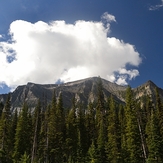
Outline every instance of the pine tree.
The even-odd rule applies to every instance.
[[[28,111],[28,107],[26,103],[24,103],[22,110],[18,118],[18,122],[16,130],[15,141],[13,157],[14,158],[14,162],[16,162],[20,161],[20,159],[24,154],[25,152],[28,155],[30,155],[31,151],[31,141],[32,131],[31,133],[32,123],[31,116]]]
[[[13,114],[12,112],[12,116],[11,129],[11,144],[10,148],[11,154],[11,156],[14,151],[14,147],[15,139],[17,124],[18,120],[18,117],[17,108]]]
[[[108,139],[106,147],[107,153],[108,161],[112,163],[117,163],[121,162],[121,144],[120,133],[120,129],[118,117],[118,113],[117,109],[115,105],[115,103],[112,96],[111,97],[109,101],[111,102],[109,102],[110,104],[108,116]]]
[[[64,111],[62,97],[62,93],[60,93],[58,101],[56,108],[56,129],[55,142],[56,140],[55,147],[55,162],[63,162],[64,157],[63,157],[65,150],[65,122]]]
[[[10,95],[9,93],[4,107],[3,110],[0,121],[0,144],[1,156],[0,161],[2,158],[3,162],[3,163],[7,162],[7,163],[11,162],[11,153],[10,149],[12,148],[10,148],[12,145],[11,124],[11,110],[10,112],[11,106]]]
[[[96,146],[95,145],[93,140],[88,151],[88,163],[98,163],[97,154]]]
[[[133,98],[131,87],[129,87],[127,88],[126,97],[126,106],[125,110],[126,118],[126,137],[127,149],[129,156],[129,162],[132,163],[137,163],[142,162],[142,158],[141,143],[141,139],[138,126],[137,115],[135,104]]]
[[[127,121],[126,120],[125,109],[124,107],[126,106],[120,105],[119,106],[118,110],[119,108],[118,116],[120,128],[120,132],[119,134],[121,142],[121,146],[120,148],[121,152],[120,154],[121,158],[121,162],[124,163],[130,162],[127,160],[129,159],[128,156],[129,155],[127,149],[127,145],[126,130],[126,125]]]
[[[48,123],[50,115],[50,107],[51,109],[50,105],[47,105],[47,95],[44,93],[43,92],[41,103],[41,107],[42,107],[40,115],[41,119],[40,117],[40,123],[41,125],[39,135],[39,140],[38,151],[37,149],[38,153],[38,159],[39,157],[38,162],[42,163],[40,162],[48,163],[49,155],[49,149],[48,151],[49,147],[48,132],[49,132]]]
[[[51,104],[49,111],[48,126],[48,132],[47,130],[48,136],[47,134],[48,138],[48,152],[47,150],[49,158],[47,159],[51,162],[54,162],[56,155],[56,151],[55,147],[56,141],[56,131],[57,133],[56,128],[57,124],[56,109],[57,101],[56,103],[56,98],[55,89],[53,95],[53,96]]]
[[[99,163],[105,163],[106,161],[106,156],[105,145],[107,136],[106,127],[106,120],[105,107],[104,103],[105,103],[103,91],[103,88],[101,79],[99,78],[97,85],[97,89],[98,91],[97,95],[98,97],[98,101],[96,109],[96,118],[97,134],[97,149],[98,157],[97,159]]]
[[[143,157],[143,161],[144,163],[147,158],[147,146],[146,141],[144,136],[145,134],[146,117],[145,118],[146,114],[145,116],[146,113],[144,113],[144,109],[140,106],[140,102],[137,102],[135,105],[136,110],[137,114],[137,119],[139,131],[141,140],[142,152],[143,152],[142,159]]]
[[[50,107],[51,109],[50,105],[48,106],[47,107],[45,112],[45,108],[42,110],[41,115],[41,126],[39,135],[39,139],[38,154],[38,158],[39,158],[38,162],[41,162],[48,163],[49,155],[49,139],[48,135],[49,131],[48,123],[50,115]]]
[[[3,102],[0,102],[0,117],[1,117],[4,106]]]
[[[20,159],[20,163],[30,163],[30,160],[29,155],[27,155],[26,151],[23,156],[22,154],[22,157]]]
[[[157,111],[156,115],[157,113],[158,123],[160,134],[160,136],[162,140],[161,144],[162,142],[162,146],[163,144],[163,104],[160,97],[158,88],[155,89],[156,99],[156,111]],[[161,152],[162,153],[161,158],[163,159],[163,150],[159,152]]]
[[[73,97],[72,102],[72,107],[69,112],[66,119],[66,151],[67,149],[66,156],[66,160],[71,163],[76,162],[77,156],[77,148],[78,138],[77,129],[76,112],[76,101],[75,97]]]
[[[150,119],[147,124],[146,132],[148,136],[147,138],[148,150],[148,163],[162,163],[163,161],[161,155],[162,155],[161,151],[162,145],[161,141],[162,141],[160,136],[158,122],[156,111],[153,109],[152,111],[151,109],[151,114]]]
[[[85,122],[87,137],[87,141],[88,149],[92,143],[93,141],[94,143],[97,136],[96,126],[95,121],[95,111],[94,107],[92,103],[89,103],[88,107],[87,108],[85,118]]]
[[[38,160],[37,156],[38,154],[38,148],[40,140],[39,137],[40,139],[39,135],[41,128],[41,104],[39,100],[38,101],[38,102],[34,112],[33,123],[33,134],[34,132],[33,137],[33,143],[32,148],[31,163],[35,162],[34,161],[34,160]]]
[[[82,106],[83,105],[79,105],[78,108],[76,115],[77,113],[77,134],[78,138],[77,142],[78,140],[77,144],[78,142],[77,146],[78,144],[77,149],[78,147],[77,154],[77,161],[78,163],[82,163],[85,162],[86,158],[86,155],[88,150],[87,141],[88,143],[87,138],[86,130],[85,121],[85,111]]]
[[[155,162],[160,163],[162,163],[163,158],[162,153],[162,147],[163,143],[161,133],[161,114],[162,114],[161,111],[162,107],[161,100],[158,93],[158,91],[156,88],[156,105],[152,104],[151,100],[149,99],[147,104],[148,110],[147,118],[146,129],[146,139],[148,150],[148,159],[147,159],[149,163]]]

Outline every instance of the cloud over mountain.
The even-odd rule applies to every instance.
[[[9,31],[10,40],[0,42],[0,84],[4,83],[10,87],[13,87],[21,84],[25,84],[30,81],[37,83],[54,83],[59,79],[65,82],[93,76],[101,76],[101,77],[120,84],[127,84],[127,81],[136,77],[139,73],[137,69],[131,69],[131,67],[136,68],[141,62],[140,54],[136,51],[134,46],[117,38],[109,36],[110,32],[110,24],[112,21],[116,21],[114,16],[107,13],[103,13],[102,20],[98,22],[79,20],[72,24],[68,24],[62,20],[53,21],[48,23],[40,21],[33,23],[21,20],[17,20],[11,23]]]

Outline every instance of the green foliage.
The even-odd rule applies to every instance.
[[[126,94],[126,106],[125,110],[126,122],[126,145],[129,158],[129,162],[132,163],[138,163],[142,161],[141,157],[142,153],[141,148],[141,139],[139,130],[138,125],[138,120],[136,106],[133,99],[132,91],[130,87],[128,87]]]
[[[0,144],[1,156],[3,160],[4,163],[7,162],[11,162],[11,156],[10,149],[12,146],[13,141],[11,124],[12,122],[11,112],[10,111],[11,107],[10,94],[8,94],[8,96],[4,106],[0,120]]]
[[[116,107],[115,104],[115,103],[112,96],[111,97],[109,101],[109,105],[108,120],[108,136],[107,134],[108,138],[107,145],[106,145],[108,161],[114,163],[122,162],[121,161],[121,149],[120,128],[118,116],[118,112]]]
[[[1,101],[0,103],[0,117],[1,117],[4,106],[4,105]]]
[[[148,159],[147,159],[149,163],[153,163],[157,162],[158,163],[162,163],[163,161],[163,153],[162,148],[163,144],[162,133],[162,129],[161,125],[160,125],[163,120],[162,113],[162,103],[160,98],[158,94],[158,90],[156,90],[156,108],[152,107],[150,107],[150,116],[148,116],[148,119],[146,127],[146,134],[148,135],[147,139],[148,151]]]
[[[106,120],[106,116],[105,111],[106,113],[105,103],[104,105],[105,101],[103,92],[103,88],[101,79],[99,77],[99,80],[97,84],[97,88],[98,92],[97,93],[98,101],[96,109],[96,119],[97,135],[97,161],[100,163],[105,163],[107,161],[106,154],[105,144],[107,139],[107,131]]]
[[[76,101],[74,97],[72,100],[72,107],[67,116],[66,123],[66,148],[67,152],[66,153],[66,157],[67,157],[69,161],[74,162],[76,161],[77,157],[77,151],[78,139],[77,124],[76,107]]]
[[[94,143],[93,141],[92,144],[91,144],[89,149],[88,152],[88,162],[91,163],[98,163],[97,155],[97,151]]]
[[[21,156],[19,163],[30,163],[30,158],[27,154],[26,151],[23,156],[22,154],[22,158]]]
[[[15,142],[13,156],[15,162],[18,162],[20,159],[22,155],[24,155],[25,151],[26,152],[28,156],[29,155],[31,150],[31,143],[32,129],[31,131],[32,127],[32,121],[30,115],[28,111],[28,107],[25,102],[22,109],[22,110],[19,116],[17,127],[16,129]]]
[[[63,108],[62,93],[59,94],[59,98],[56,98],[56,94],[55,90],[50,105],[46,106],[43,102],[38,100],[38,103],[34,111],[30,112],[26,103],[24,103],[20,112],[15,111],[12,115],[10,111],[11,107],[9,95],[4,105],[0,104],[0,163],[59,163],[111,163],[163,163],[163,152],[162,148],[163,144],[163,105],[157,89],[156,92],[156,101],[154,104],[148,96],[143,98],[144,105],[142,105],[137,101],[134,100],[132,90],[129,86],[126,92],[126,104],[122,105],[115,102],[112,96],[107,97],[109,101],[105,101],[102,82],[99,77],[97,84],[97,101],[90,103],[85,107],[76,101],[75,96],[72,100],[72,107],[68,109]]]

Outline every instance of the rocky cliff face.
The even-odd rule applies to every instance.
[[[147,95],[150,97],[151,97],[152,100],[155,100],[155,91],[156,91],[155,89],[157,88],[161,99],[163,99],[163,89],[160,88],[156,86],[153,82],[149,80],[150,81],[148,81],[145,83],[141,85],[136,88],[133,89],[134,93],[136,99],[140,99]]]
[[[36,105],[39,98],[42,102],[42,105],[46,105],[46,104],[50,103],[53,94],[55,89],[55,91],[57,98],[62,91],[63,101],[64,107],[68,107],[67,108],[71,107],[71,99],[74,97],[84,105],[86,105],[90,102],[97,100],[97,86],[98,78],[96,77],[91,77],[93,78],[89,78],[72,82],[67,83],[58,85],[56,84],[48,84],[44,85],[31,83],[26,84],[28,85],[18,86],[15,91],[11,93],[11,99],[12,109],[18,108],[19,109],[21,108],[25,100],[30,108],[34,108]],[[112,94],[114,98],[117,102],[125,102],[125,92],[127,87],[125,86],[121,86],[103,79],[101,79],[103,86],[103,91],[105,99],[106,99]],[[153,95],[155,91],[155,87],[157,87],[153,82],[149,81],[144,84],[138,87],[133,89],[134,93],[136,99],[139,99],[145,95]],[[2,94],[4,95],[0,95],[0,101],[5,102],[7,95]],[[159,92],[161,96],[162,100],[163,98],[163,90],[159,88]]]

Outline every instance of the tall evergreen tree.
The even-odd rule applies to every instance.
[[[72,107],[69,112],[66,119],[66,147],[67,151],[66,154],[66,158],[68,161],[70,163],[76,162],[77,156],[77,148],[78,138],[77,129],[76,112],[76,101],[75,97],[73,97],[72,102]]]
[[[157,114],[156,112],[158,119],[159,127],[161,139],[163,140],[163,104],[160,97],[158,88],[155,89],[156,99],[156,108]],[[163,156],[162,154],[162,158],[163,160]]]
[[[121,152],[120,154],[121,158],[121,162],[123,163],[127,163],[129,159],[128,156],[127,146],[127,142],[126,138],[127,140],[126,131],[126,123],[127,123],[126,119],[125,110],[125,106],[121,105],[120,104],[118,110],[119,108],[118,117],[120,124],[119,122],[120,127],[120,131],[119,135],[121,140],[121,146],[120,148]]]
[[[10,112],[11,106],[11,102],[10,95],[9,93],[4,107],[3,110],[0,121],[0,150],[1,156],[0,160],[3,160],[3,163],[7,162],[7,163],[11,162],[11,153],[10,149],[12,148],[10,148],[12,145],[11,124],[11,110]]]
[[[55,162],[63,162],[64,160],[65,144],[65,122],[64,111],[62,97],[62,93],[60,93],[56,108],[56,129],[55,142],[56,140],[55,147]]]
[[[131,87],[129,87],[127,88],[126,97],[126,106],[125,110],[126,118],[126,137],[127,149],[129,156],[129,162],[132,163],[137,163],[142,162],[142,156],[141,143],[141,139],[138,126],[137,115],[135,104],[133,98]]]
[[[95,111],[94,107],[92,103],[89,103],[88,107],[87,108],[85,118],[85,122],[87,137],[87,141],[88,149],[92,143],[92,142],[96,142],[95,140],[97,136],[97,134],[95,122]]]
[[[11,129],[11,147],[10,145],[11,154],[11,156],[14,151],[14,146],[15,140],[16,130],[18,121],[18,117],[17,108],[13,114],[12,112],[12,116]]]
[[[49,128],[48,123],[50,115],[50,109],[51,109],[50,104],[48,107],[47,105],[46,112],[44,107],[41,113],[41,127],[39,135],[39,139],[38,154],[39,159],[38,162],[41,162],[48,163],[49,157],[49,136],[48,138]]]
[[[94,142],[93,140],[89,148],[88,153],[88,163],[98,163],[97,154],[97,152],[96,147]]]
[[[48,127],[48,152],[49,158],[47,159],[51,162],[54,162],[56,155],[56,151],[55,147],[56,141],[56,131],[57,133],[56,129],[57,123],[56,111],[56,107],[57,103],[56,98],[55,89],[53,95],[53,96],[49,112]]]
[[[145,138],[144,134],[145,136],[145,131],[146,119],[145,114],[147,113],[144,113],[144,109],[140,106],[140,102],[137,102],[135,105],[136,110],[137,114],[137,119],[139,131],[141,140],[142,152],[143,152],[142,159],[143,157],[143,161],[144,163],[147,158],[147,146]]]
[[[3,102],[0,102],[0,117],[1,117],[4,106]]]
[[[85,111],[81,105],[79,105],[78,108],[76,115],[77,113],[77,131],[78,141],[77,139],[78,143],[77,141],[78,144],[77,149],[78,147],[77,154],[77,159],[78,163],[82,163],[85,162],[86,158],[86,156],[88,149],[87,143],[88,143],[87,139],[87,135],[85,123]]]
[[[33,121],[33,125],[32,123],[33,129],[33,134],[34,132],[33,137],[32,151],[31,158],[31,163],[35,162],[34,161],[34,160],[38,160],[37,155],[38,157],[38,148],[40,140],[39,138],[40,138],[39,136],[41,128],[41,104],[39,100],[38,101],[38,102],[34,112]]]
[[[98,157],[97,159],[99,163],[105,163],[107,159],[106,160],[106,156],[105,145],[107,136],[106,127],[106,120],[105,107],[104,103],[105,103],[103,91],[103,87],[101,79],[99,78],[97,85],[97,90],[98,90],[97,94],[98,98],[98,101],[96,109],[96,117],[97,133],[97,151]]]
[[[28,111],[28,107],[26,103],[24,103],[22,110],[18,118],[18,122],[16,130],[15,141],[13,157],[14,158],[14,162],[16,162],[20,161],[20,158],[26,153],[28,155],[32,154],[31,153],[31,145],[32,129],[31,131],[32,127],[31,117]]]
[[[159,131],[158,121],[157,117],[156,110],[152,109],[154,110],[151,110],[151,115],[149,120],[147,124],[146,132],[148,136],[147,138],[148,148],[148,163],[161,163],[163,162],[162,158],[162,154],[161,149],[162,149],[162,145],[161,141],[162,142]]]
[[[120,129],[118,117],[118,111],[115,105],[115,103],[113,98],[111,95],[110,101],[108,117],[108,138],[107,145],[106,145],[108,161],[112,163],[117,163],[121,162],[121,144],[120,133]]]

